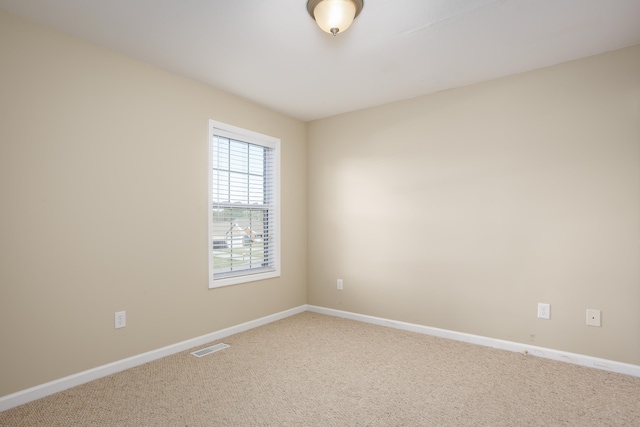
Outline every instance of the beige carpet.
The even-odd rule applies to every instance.
[[[640,379],[543,359],[306,312],[223,340],[231,348],[199,358],[184,352],[59,393],[1,413],[0,426],[387,426],[640,426]]]

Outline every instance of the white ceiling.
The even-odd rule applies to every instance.
[[[640,0],[366,0],[361,14],[346,32],[334,37],[321,31],[307,13],[305,0],[0,0],[0,8],[33,21],[39,22],[162,68],[241,96],[291,116],[307,121],[543,67],[640,43]]]

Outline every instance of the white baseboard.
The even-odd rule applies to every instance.
[[[515,352],[524,353],[535,356],[632,376],[640,378],[640,366],[545,348],[442,329],[343,311],[311,305],[304,305],[291,309],[168,346],[84,371],[8,395],[0,397],[0,412],[91,381],[186,350],[199,346],[307,311],[338,317],[444,338]]]
[[[282,319],[306,311],[307,306],[303,305],[298,307],[277,313],[188,340],[147,352],[81,372],[14,393],[0,398],[0,412],[91,381],[180,352],[202,345]]]
[[[499,349],[565,362],[587,367],[633,376],[640,377],[640,366],[636,365],[567,352],[492,338],[409,323],[338,310],[316,306],[308,305],[307,311],[364,322],[376,325],[389,327],[438,337]]]

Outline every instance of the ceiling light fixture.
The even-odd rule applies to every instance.
[[[308,0],[307,5],[308,12],[315,20],[318,25],[322,30],[335,36],[339,32],[344,32],[351,24],[361,11],[363,7],[363,0]]]

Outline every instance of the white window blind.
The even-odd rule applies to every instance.
[[[212,121],[210,135],[210,245],[210,287],[214,287],[279,276],[279,169],[279,140]]]

